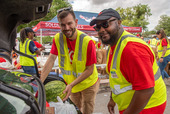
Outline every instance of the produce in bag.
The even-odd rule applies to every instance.
[[[73,104],[70,104],[70,103],[66,101],[63,103],[63,101],[59,98],[61,97],[57,96],[58,102],[52,102],[48,103],[50,104],[50,107],[54,107],[55,109],[55,114],[77,114],[76,108],[75,108]]]
[[[14,73],[4,70],[0,69],[0,81],[1,81],[7,84],[12,85],[25,89],[25,90],[30,92],[33,93],[34,92],[32,86],[31,87],[30,82],[26,81],[28,82],[23,81],[23,78],[31,77],[29,75],[28,77],[26,73],[22,73],[24,76],[26,77],[20,77],[18,76]],[[16,74],[21,74],[21,73],[18,73]]]

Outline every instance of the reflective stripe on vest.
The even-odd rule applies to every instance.
[[[30,55],[28,56],[35,57],[36,57],[36,55]],[[22,56],[23,56],[23,55],[19,55]],[[28,55],[28,54],[27,53],[27,55]],[[24,56],[24,57],[25,57],[26,56]]]
[[[158,50],[158,52],[163,52],[163,50]],[[167,50],[170,50],[170,48],[167,48]]]
[[[107,57],[109,52],[110,46],[109,46],[106,53],[106,59]]]
[[[129,90],[132,90],[132,85],[128,86],[125,87],[120,89],[120,85],[114,85],[114,89],[112,88],[111,87],[112,92],[116,95],[123,93]],[[112,69],[116,69],[117,59],[118,54],[121,44],[122,41],[128,37],[136,37],[132,35],[126,35],[122,37],[117,47],[117,49],[114,56],[113,64]],[[156,82],[157,78],[158,80],[159,78],[161,75],[161,73],[159,67],[158,69],[154,76]]]
[[[25,54],[27,54],[27,45],[29,40],[27,40],[25,46]]]
[[[79,44],[78,59],[80,61],[82,61],[82,48],[83,40],[86,35],[85,34],[81,34],[80,37]],[[60,33],[59,41],[60,45],[60,52],[63,56],[65,53],[64,48],[64,44],[63,35],[64,34]],[[63,74],[67,75],[71,75],[71,71],[67,70],[65,70],[62,68],[60,68]],[[61,59],[60,63],[61,67],[64,67],[64,63],[65,59],[62,55],[61,57]],[[72,74],[76,77],[78,77],[83,73],[80,73],[76,74],[73,70]]]

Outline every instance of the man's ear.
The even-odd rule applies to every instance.
[[[120,29],[122,25],[122,20],[118,20],[118,24],[119,28]]]
[[[118,24],[121,25],[122,21],[123,20],[118,20]]]

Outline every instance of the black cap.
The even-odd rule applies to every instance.
[[[106,20],[112,17],[115,17],[120,20],[121,18],[118,12],[115,10],[111,8],[107,9],[105,9],[99,13],[97,17],[90,22],[90,26],[92,26],[98,22],[96,21]]]
[[[31,27],[26,27],[25,30],[26,34],[29,32],[31,32],[35,33],[32,29]]]

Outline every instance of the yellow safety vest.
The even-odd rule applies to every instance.
[[[87,52],[87,48],[88,44],[91,39],[91,38],[80,31],[77,30],[77,36],[75,48],[72,64],[70,63],[70,59],[68,49],[66,38],[66,37],[64,34],[60,33],[56,34],[55,37],[55,41],[58,51],[58,58],[59,66],[63,75],[64,80],[69,84],[71,83],[85,71],[86,67]],[[95,65],[94,64],[94,69],[92,75],[91,75],[86,79],[73,87],[72,89],[72,93],[75,93],[83,90],[91,86],[96,83],[98,79],[98,75],[97,70]]]
[[[155,38],[154,38],[150,40],[150,46],[152,47],[156,47],[158,42]]]
[[[19,47],[20,52],[24,53],[33,57],[34,57],[34,58],[37,62],[36,53],[34,53],[32,54],[29,49],[30,41],[32,41],[27,38],[24,42],[25,43],[21,43],[21,41]],[[23,66],[35,66],[34,61],[31,59],[27,57],[20,55],[20,65]]]
[[[122,35],[118,41],[114,50],[113,56],[110,68],[110,74],[108,71],[108,69],[106,70],[109,74],[110,86],[111,88],[112,94],[112,98],[118,105],[118,109],[121,111],[127,109],[132,99],[135,90],[132,90],[132,84],[127,81],[120,70],[120,65],[121,57],[122,53],[128,42],[137,42],[143,44],[147,46],[151,49],[151,48],[147,45],[145,41],[144,41],[139,38],[137,38],[129,33],[125,31],[124,31]],[[153,64],[153,69],[155,80],[155,85],[154,90],[155,90],[148,103],[145,107],[144,109],[152,108],[153,107],[163,104],[166,100],[166,87],[162,78],[160,70],[155,60]],[[107,59],[107,63],[108,63],[110,50],[109,51]],[[152,52],[153,54],[153,51],[151,50]],[[105,67],[107,68],[109,67]]]
[[[158,47],[158,57],[161,58],[163,50],[162,43],[162,38]],[[169,55],[170,53],[170,48],[169,41],[167,39],[168,44],[167,45],[167,50],[164,56],[165,57]]]

